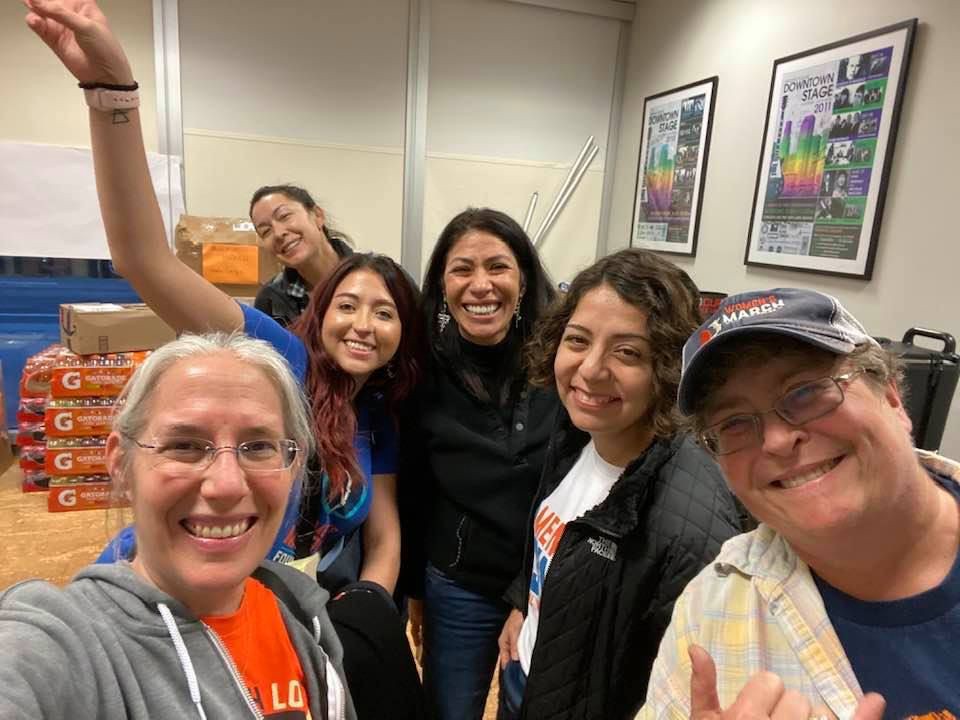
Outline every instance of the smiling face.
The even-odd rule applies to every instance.
[[[443,287],[449,311],[456,323],[463,338],[477,345],[495,345],[506,337],[516,308],[521,298],[522,277],[516,258],[506,243],[490,233],[479,230],[469,230],[452,245],[447,255],[444,268]]]
[[[305,206],[281,193],[272,193],[261,198],[251,209],[251,219],[262,244],[284,265],[295,269],[304,265],[320,252],[323,245],[329,243],[322,229],[325,220],[323,212],[318,206],[309,211]]]
[[[360,269],[346,276],[335,290],[322,322],[321,341],[326,352],[335,363],[362,385],[373,372],[384,366],[393,358],[399,346],[402,328],[396,305],[382,277],[370,269]]]
[[[849,529],[872,517],[884,517],[883,510],[894,512],[899,498],[908,491],[917,466],[910,436],[910,422],[896,390],[889,384],[878,390],[862,373],[844,386],[843,404],[827,415],[796,427],[788,425],[774,413],[763,414],[763,441],[760,445],[717,458],[733,490],[753,515],[783,534],[797,548],[809,547],[813,542],[829,540],[831,531]],[[736,368],[712,395],[703,414],[707,425],[739,413],[766,412],[784,392],[810,381],[845,372],[839,360],[813,355],[791,353],[763,363]]]
[[[639,455],[652,439],[653,431],[648,419],[652,401],[654,368],[648,336],[646,312],[624,301],[609,285],[602,285],[584,294],[566,325],[554,362],[554,370],[559,396],[574,425],[590,434],[602,458],[622,467]]]
[[[245,580],[267,554],[281,522],[297,467],[269,472],[244,472],[231,452],[221,452],[204,472],[187,471],[175,464],[165,463],[154,451],[135,447],[125,480],[135,520],[138,553],[132,565],[137,573],[199,614],[224,614],[238,608]],[[196,438],[234,447],[248,440],[286,438],[280,398],[269,378],[260,370],[225,352],[178,361],[161,376],[152,396],[148,423],[137,442],[161,445],[173,437]],[[112,477],[120,478],[122,465],[119,435],[113,433],[107,443],[108,465]]]

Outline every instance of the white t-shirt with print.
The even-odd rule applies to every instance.
[[[581,452],[580,457],[558,486],[539,506],[534,521],[534,559],[528,598],[527,614],[518,637],[518,652],[523,672],[528,674],[538,629],[540,602],[543,585],[551,561],[558,546],[567,522],[577,519],[604,500],[624,469],[606,462],[600,457],[592,440]]]

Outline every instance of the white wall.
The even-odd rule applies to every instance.
[[[631,40],[609,239],[611,251],[628,244],[644,97],[715,73],[720,77],[701,219],[698,253],[694,260],[669,256],[686,269],[702,289],[732,292],[775,286],[806,286],[834,294],[875,334],[898,338],[911,326],[931,327],[960,336],[960,319],[951,300],[960,256],[951,210],[958,204],[952,171],[960,164],[960,145],[952,135],[953,119],[960,115],[960,95],[952,91],[960,61],[960,4],[950,0],[873,0],[869,3],[838,3],[822,0],[794,4],[757,0],[648,0],[638,4]],[[864,281],[744,266],[743,262],[773,60],[916,16],[921,22],[915,43],[872,281]],[[960,456],[960,400],[956,399],[941,449],[950,456]]]

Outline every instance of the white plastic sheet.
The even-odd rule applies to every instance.
[[[97,259],[110,258],[96,195],[91,149],[9,142],[0,142],[0,255]],[[148,163],[169,239],[176,223],[185,208],[182,184],[181,158],[148,152]]]

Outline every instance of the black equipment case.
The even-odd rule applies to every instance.
[[[928,450],[939,450],[950,407],[960,374],[960,357],[956,352],[956,343],[954,337],[948,333],[920,328],[912,328],[904,334],[902,341],[897,342],[881,337],[876,338],[884,348],[898,356],[905,367],[906,410],[913,424],[915,447]],[[916,336],[933,339],[943,344],[943,350],[936,350],[912,344]]]

